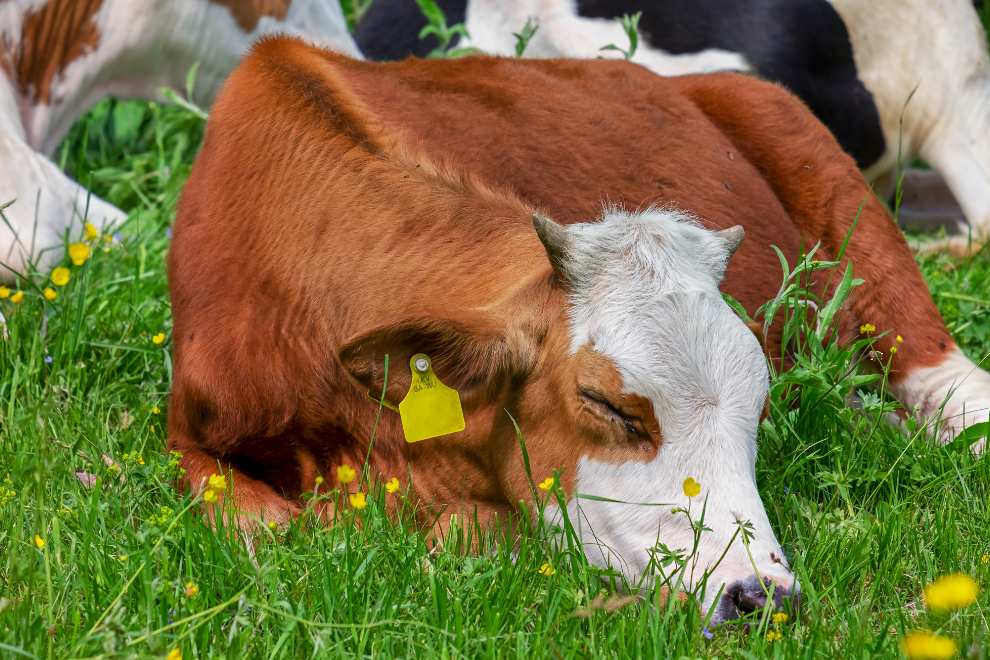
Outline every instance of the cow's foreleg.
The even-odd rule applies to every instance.
[[[273,523],[281,525],[288,522],[301,512],[300,507],[277,493],[271,486],[250,477],[227,462],[200,449],[189,439],[172,436],[168,443],[169,449],[182,453],[180,464],[184,472],[182,479],[182,486],[196,494],[203,495],[208,516],[213,521],[220,512],[229,512],[231,522],[235,522],[241,530],[250,531],[263,524]],[[224,485],[222,489],[211,488],[210,479],[213,475],[224,476]],[[206,495],[211,489],[214,494]]]

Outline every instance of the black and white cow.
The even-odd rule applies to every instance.
[[[964,215],[977,238],[990,238],[990,64],[985,33],[971,0],[507,0],[437,0],[451,24],[463,21],[471,38],[458,44],[497,54],[514,54],[515,36],[530,17],[540,26],[524,54],[530,57],[618,57],[620,53],[599,50],[608,43],[624,45],[628,42],[616,17],[642,11],[640,47],[632,59],[665,76],[723,70],[748,71],[781,83],[801,97],[834,134],[884,196],[892,193],[896,166],[922,157],[940,173],[962,209],[945,208],[944,195],[937,194],[938,180],[931,195],[915,189],[914,199],[939,198],[939,205],[914,206],[907,215],[925,222],[933,212],[955,230]],[[431,36],[421,41],[417,35],[426,22],[414,0],[375,0],[355,32],[357,44],[368,59],[400,59],[409,55],[426,56],[437,44]],[[911,180],[931,184],[931,176]]]

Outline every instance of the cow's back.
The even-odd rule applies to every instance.
[[[693,213],[710,229],[744,224],[748,237],[730,266],[725,289],[752,310],[776,292],[780,274],[769,245],[777,245],[789,256],[797,255],[801,240],[766,179],[683,92],[679,80],[659,77],[638,66],[623,62],[599,61],[514,60],[482,57],[447,62],[410,60],[395,64],[369,64],[326,55],[350,93],[361,99],[385,131],[433,158],[445,159],[495,185],[507,188],[565,224],[597,218],[604,204],[611,203],[634,209],[668,204]]]

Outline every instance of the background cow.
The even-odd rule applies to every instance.
[[[501,2],[446,0],[437,3],[446,11],[449,23],[465,22],[471,41],[458,43],[502,56],[514,54],[515,36],[531,16],[540,26],[524,54],[529,57],[621,57],[616,51],[600,51],[608,43],[624,46],[628,41],[616,19],[626,13],[642,12],[640,48],[632,59],[665,76],[724,70],[749,71],[782,83],[804,100],[888,199],[894,189],[898,157],[905,166],[918,156],[930,163],[942,176],[962,208],[944,204],[943,182],[926,177],[915,178],[903,220],[914,226],[942,225],[957,232],[964,215],[979,240],[990,234],[990,66],[985,33],[971,0],[664,0],[506,0]],[[434,38],[417,39],[425,21],[413,0],[376,0],[360,23],[355,37],[366,58],[392,60],[413,54],[425,57],[436,45]]]
[[[848,340],[865,321],[888,333],[875,344],[885,353],[899,346],[889,384],[906,405],[927,416],[946,406],[945,437],[987,416],[990,376],[965,358],[948,335],[905,241],[848,156],[801,102],[776,85],[733,74],[663,78],[625,62],[475,58],[372,65],[281,38],[262,42],[229,79],[211,115],[205,140],[182,198],[169,260],[174,326],[174,377],[169,409],[169,447],[181,451],[188,486],[197,490],[218,467],[233,476],[232,496],[243,523],[290,518],[321,478],[335,488],[334,465],[370,463],[374,475],[407,474],[424,523],[445,527],[454,512],[489,523],[532,496],[509,412],[520,424],[536,479],[561,468],[568,509],[592,562],[620,569],[633,582],[651,571],[651,549],[660,541],[673,548],[692,547],[693,530],[671,507],[639,506],[636,502],[682,502],[681,481],[691,475],[703,484],[707,505],[698,572],[684,582],[694,587],[704,568],[711,571],[707,603],[725,586],[716,619],[731,618],[767,603],[752,563],[780,598],[796,588],[755,486],[756,432],[767,391],[767,371],[759,343],[719,296],[718,283],[751,311],[776,293],[781,277],[772,244],[794,262],[804,247],[821,241],[824,257],[836,257],[856,216],[860,217],[845,254],[865,281],[840,314],[839,329]],[[396,415],[379,416],[371,392],[399,402],[410,387],[410,356],[428,353],[440,378],[461,393],[467,429],[453,436],[408,445]],[[741,519],[753,522],[752,561],[738,542],[716,563]],[[835,282],[821,272],[814,288],[824,295]],[[577,492],[609,497],[621,503],[577,500]]]
[[[190,69],[198,63],[196,101],[210,104],[221,83],[254,39],[273,32],[298,34],[320,44],[352,54],[357,54],[338,3],[322,0],[188,0],[161,2],[154,0],[9,0],[0,3],[0,205],[15,201],[3,211],[19,238],[6,226],[0,223],[0,264],[0,281],[12,280],[15,271],[25,272],[30,258],[40,256],[44,265],[60,258],[63,233],[72,224],[80,227],[84,216],[99,226],[122,220],[126,215],[109,203],[91,196],[48,159],[74,122],[97,101],[109,95],[154,99],[162,87],[182,89]]]

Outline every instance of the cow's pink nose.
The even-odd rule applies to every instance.
[[[799,593],[778,584],[768,577],[764,577],[762,584],[755,575],[745,579],[734,582],[726,588],[720,600],[713,623],[719,623],[736,619],[760,610],[767,606],[772,594],[774,609],[788,607],[796,610],[799,603],[800,597]]]

